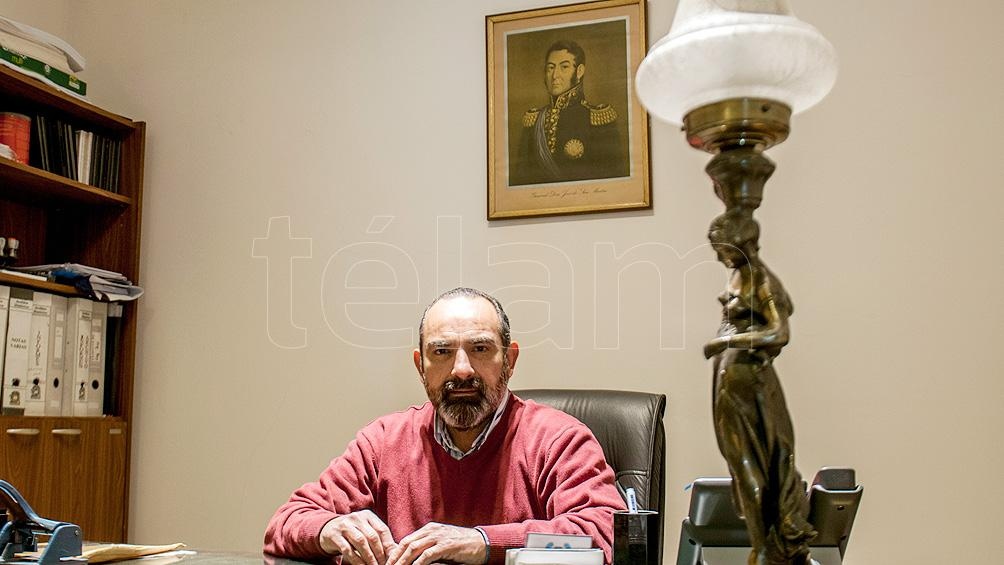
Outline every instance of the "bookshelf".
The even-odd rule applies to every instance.
[[[4,182],[0,186],[0,195],[13,200],[42,203],[49,201],[59,205],[71,202],[86,204],[116,206],[128,206],[132,204],[132,198],[80,183],[65,177],[3,158],[0,162],[0,177]]]
[[[145,124],[106,111],[6,67],[0,66],[0,110],[58,119],[122,142],[118,193],[109,192],[42,170],[36,163],[20,164],[0,157],[0,236],[13,236],[21,241],[18,265],[77,262],[119,272],[140,285],[139,271],[145,132]],[[0,476],[18,488],[37,512],[44,517],[80,524],[86,540],[126,542],[130,445],[137,320],[136,303],[126,303],[108,362],[113,368],[106,385],[113,393],[106,396],[105,416],[97,418],[0,416]],[[73,287],[0,273],[0,284],[69,296],[80,296]]]
[[[17,286],[65,296],[83,296],[73,286],[47,281],[26,280],[25,278],[0,272],[0,284],[8,286]]]

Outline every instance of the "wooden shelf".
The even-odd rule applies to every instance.
[[[20,287],[49,292],[66,296],[85,296],[72,286],[48,281],[41,281],[9,274],[5,273],[0,273],[0,284]]]
[[[117,416],[113,416],[105,415],[97,417],[48,416],[27,416],[19,415],[15,416],[7,415],[0,415],[0,426],[7,425],[16,419],[17,420],[28,419],[31,423],[36,423],[40,425],[45,424],[65,425],[71,422],[103,422],[111,424],[119,424],[126,423],[124,418]],[[0,433],[4,433],[1,429]]]
[[[133,199],[126,196],[77,182],[55,174],[7,159],[0,158],[0,195],[23,202],[44,204],[49,203],[64,205],[69,202],[84,205],[112,206],[124,207],[132,205]]]
[[[62,92],[37,79],[4,66],[0,66],[0,90],[5,98],[49,111],[56,111],[64,115],[106,130],[125,134],[135,129],[135,123],[127,118],[106,111],[83,100]]]

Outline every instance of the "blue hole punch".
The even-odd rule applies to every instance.
[[[40,518],[19,492],[11,485],[5,481],[0,480],[0,500],[9,512],[11,518],[0,530],[0,565],[8,563],[36,563],[40,565],[58,565],[72,563],[88,563],[82,556],[82,535],[80,527],[73,524]],[[37,534],[49,535],[48,543],[37,559],[25,559],[17,554],[37,551]]]

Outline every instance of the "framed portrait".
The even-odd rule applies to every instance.
[[[488,115],[488,220],[536,216],[639,209],[651,207],[648,117],[634,93],[633,77],[647,49],[644,0],[609,0],[486,16]]]

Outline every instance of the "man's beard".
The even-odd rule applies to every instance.
[[[451,428],[464,431],[478,427],[491,418],[501,401],[507,387],[508,360],[506,357],[503,362],[500,378],[496,387],[490,389],[478,375],[468,380],[452,379],[447,381],[437,390],[432,390],[426,385],[427,394],[440,417]],[[477,396],[452,397],[451,392],[476,390]]]

